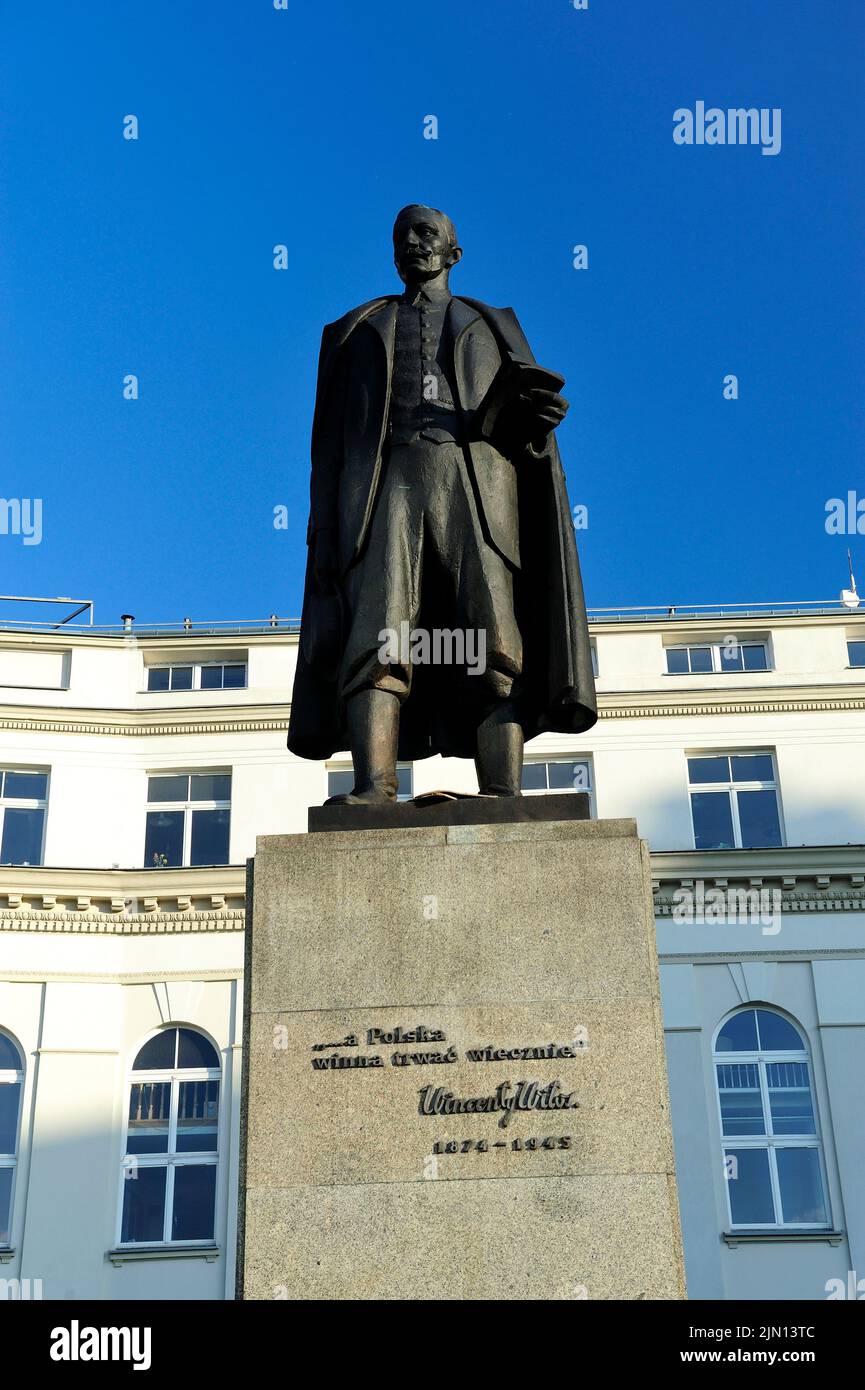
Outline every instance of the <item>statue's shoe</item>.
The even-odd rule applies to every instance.
[[[328,799],[324,804],[330,806],[363,806],[368,805],[379,806],[396,804],[396,797],[375,788],[371,788],[366,791],[359,793],[352,793],[337,795]]]

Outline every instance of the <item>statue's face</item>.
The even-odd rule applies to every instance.
[[[407,284],[423,282],[436,276],[444,269],[450,268],[460,257],[459,251],[451,245],[442,219],[430,209],[412,208],[409,212],[399,218],[394,230],[394,261],[401,279]]]

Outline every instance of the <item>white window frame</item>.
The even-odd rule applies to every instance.
[[[229,814],[229,858],[225,861],[230,864],[231,800],[202,800],[152,801],[146,799],[144,838],[145,847],[147,840],[147,816],[149,812],[168,811],[180,811],[184,812],[182,852],[182,865],[172,867],[202,867],[191,865],[192,815],[194,811],[227,810]],[[150,770],[147,774],[148,791],[151,777],[182,776],[189,778],[196,775],[226,775],[231,779],[233,792],[233,773],[231,768],[213,769]],[[145,863],[144,868],[164,867]]]
[[[43,810],[42,831],[38,860],[34,865],[31,861],[27,866],[38,867],[43,866],[50,790],[50,769],[43,766],[27,767],[8,763],[0,766],[0,778],[5,789],[5,773],[28,775],[44,775],[46,779],[46,793],[44,799],[36,798],[13,798],[0,793],[0,850],[2,850],[2,842],[5,825],[5,813],[7,809]],[[0,863],[6,863],[0,859]]]
[[[396,764],[397,773],[407,771],[410,775],[410,789],[408,794],[398,794],[396,800],[402,804],[412,800],[416,794],[414,783],[414,766],[412,762],[405,762],[401,761]],[[327,789],[327,797],[331,796],[329,781],[330,773],[337,773],[353,775],[353,769],[351,764],[339,763],[328,763],[326,767]]]
[[[680,643],[668,643],[664,645],[665,665],[667,661],[667,653],[671,651],[685,651],[689,653],[688,660],[689,669],[685,672],[672,672],[667,669],[665,674],[670,676],[747,675],[764,674],[774,669],[770,642],[768,638],[756,638],[742,637],[737,634],[735,638],[738,647],[761,646],[765,650],[766,666],[749,671],[744,668],[729,670],[722,665],[721,654],[727,643],[726,639],[719,640],[712,638],[702,641],[696,640]],[[690,670],[690,652],[694,649],[707,649],[711,652],[712,669],[705,672]]]
[[[225,1107],[223,1068],[176,1068],[134,1070],[134,1061],[145,1045],[158,1033],[183,1028],[201,1035],[220,1056],[218,1045],[203,1029],[187,1024],[172,1023],[166,1028],[154,1030],[136,1047],[132,1065],[128,1071],[124,1093],[123,1138],[115,1244],[118,1249],[131,1250],[196,1247],[216,1243],[219,1224],[220,1159]],[[214,1199],[213,1232],[211,1236],[180,1241],[169,1238],[173,1216],[175,1168],[184,1166],[212,1166],[216,1168]],[[122,1241],[125,1183],[136,1179],[126,1175],[141,1167],[166,1168],[165,1202],[163,1220],[163,1239],[159,1241]],[[215,1150],[175,1154],[180,1081],[219,1081],[219,1098],[217,1118],[217,1146]],[[133,1085],[152,1084],[171,1084],[167,1153],[128,1154],[129,1110]]]
[[[774,790],[778,816],[781,847],[786,845],[785,827],[776,759],[774,750],[765,748],[745,748],[729,749],[725,748],[698,751],[688,750],[685,755],[685,767],[692,832],[693,846],[696,851],[696,829],[693,803],[691,798],[693,793],[714,792],[727,792],[730,801],[735,849],[748,848],[743,845],[738,803],[738,791]],[[773,781],[738,781],[731,777],[727,782],[691,783],[688,760],[692,758],[736,757],[737,756],[770,756],[772,763]]]
[[[14,1130],[15,1147],[11,1153],[0,1153],[0,1170],[12,1169],[12,1178],[10,1187],[8,1221],[11,1240],[7,1243],[0,1242],[0,1249],[9,1249],[11,1245],[19,1159],[25,1076],[24,1056],[23,1051],[16,1038],[4,1029],[0,1029],[0,1033],[10,1044],[16,1052],[21,1063],[20,1069],[0,1069],[0,1085],[19,1085],[18,1104]]]
[[[861,645],[865,646],[865,631],[861,635],[852,637],[848,636],[846,640],[847,644],[848,662],[848,669],[861,670],[865,669],[865,661],[858,663],[853,662],[850,649],[853,644]]]
[[[798,1025],[783,1013],[760,1004],[751,1004],[735,1009],[723,1019],[713,1040],[713,1078],[721,1147],[722,1171],[725,1175],[727,1212],[730,1230],[744,1231],[753,1230],[826,1230],[832,1228],[830,1200],[813,1069],[809,1048]],[[766,1222],[734,1223],[729,1185],[731,1179],[726,1178],[727,1150],[744,1148],[767,1150],[771,1192],[776,1219],[783,1210],[775,1149],[780,1148],[812,1148],[817,1150],[826,1221],[818,1223],[786,1222],[782,1221]],[[805,1064],[815,1129],[814,1134],[805,1136],[771,1134],[773,1120],[769,1103],[767,1065],[786,1061]],[[764,1122],[767,1132],[762,1135],[735,1136],[724,1134],[721,1106],[721,1089],[718,1083],[717,1066],[726,1064],[757,1065]],[[758,1010],[776,1014],[796,1030],[802,1042],[802,1051],[717,1051],[717,1040],[725,1025],[737,1014]]]
[[[233,666],[243,666],[245,670],[245,678],[242,685],[229,687],[221,686],[204,693],[214,693],[219,690],[239,690],[248,688],[248,657],[241,660],[224,659],[204,662],[178,661],[167,663],[153,663],[146,666],[147,685],[144,692],[151,695],[165,695],[172,694],[187,695],[202,690],[201,681],[201,671],[206,668]],[[168,689],[162,691],[149,689],[150,672],[156,670],[186,669],[192,667],[192,683],[189,689],[172,689],[170,676]]]
[[[554,764],[579,764],[587,768],[588,780],[586,786],[574,786],[567,788],[553,788],[549,786],[549,773],[546,774],[547,785],[543,788],[521,789],[522,796],[531,796],[555,794],[588,793],[592,818],[595,814],[595,792],[593,768],[591,757],[583,754],[563,755],[559,754],[524,758],[523,767],[542,765],[547,766]]]

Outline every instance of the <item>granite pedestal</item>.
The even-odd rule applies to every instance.
[[[247,949],[243,1127],[238,1294],[251,1300],[678,1299],[684,1290],[648,859],[632,821],[541,820],[342,831],[260,838],[251,868]]]

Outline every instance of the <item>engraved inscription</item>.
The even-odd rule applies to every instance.
[[[578,1035],[571,1042],[547,1041],[518,1046],[489,1042],[482,1046],[468,1046],[461,1054],[443,1029],[415,1022],[410,1026],[367,1027],[347,1034],[341,1041],[312,1043],[311,1067],[318,1072],[356,1072],[386,1068],[407,1069],[449,1066],[461,1061],[480,1067],[508,1062],[574,1062],[587,1048]],[[417,1089],[417,1114],[428,1119],[465,1115],[496,1115],[499,1128],[506,1128],[518,1114],[557,1113],[579,1109],[578,1096],[558,1078],[541,1080],[530,1077],[500,1080],[484,1094],[461,1095],[433,1081]],[[571,1134],[512,1139],[509,1143],[484,1139],[439,1139],[432,1145],[432,1155],[460,1153],[482,1153],[506,1150],[516,1153],[571,1148]],[[360,1052],[362,1046],[376,1051]]]
[[[514,1085],[509,1081],[502,1082],[491,1096],[460,1098],[440,1087],[426,1086],[419,1093],[419,1113],[426,1116],[435,1115],[470,1114],[501,1112],[500,1127],[506,1127],[515,1112],[538,1110],[543,1111],[578,1108],[579,1102],[573,1092],[567,1093],[562,1090],[560,1081],[556,1079],[545,1086],[534,1080],[521,1080]]]

